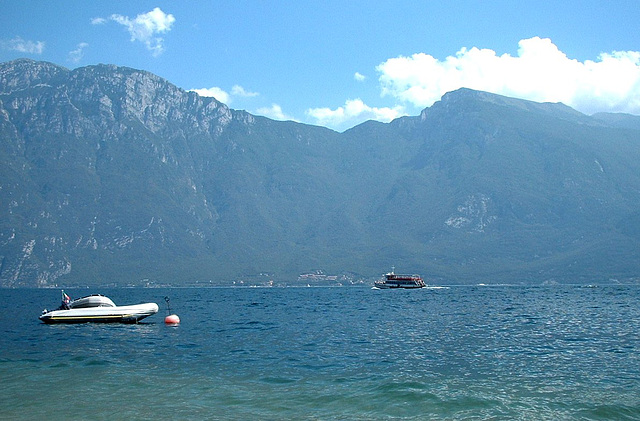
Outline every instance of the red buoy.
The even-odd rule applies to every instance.
[[[180,323],[180,319],[176,314],[172,314],[165,317],[165,324],[170,325],[177,325]]]

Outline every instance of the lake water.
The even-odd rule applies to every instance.
[[[378,290],[363,287],[323,288],[247,288],[66,290],[74,298],[99,291],[121,305],[152,301],[160,304],[161,312],[136,325],[44,325],[37,319],[44,307],[56,307],[60,298],[59,290],[0,290],[0,419],[85,419],[330,420],[488,420],[603,420],[640,419],[640,286],[475,287],[455,286],[448,289]],[[172,309],[183,321],[177,327],[164,326],[165,295],[171,298]]]

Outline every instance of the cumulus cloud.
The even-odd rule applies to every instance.
[[[259,96],[259,93],[245,90],[242,86],[238,85],[234,85],[231,91],[232,95],[242,97],[255,97]]]
[[[359,123],[366,120],[375,120],[384,122],[388,122],[405,114],[404,107],[400,106],[396,106],[392,108],[386,107],[381,108],[371,107],[365,104],[360,98],[347,100],[344,105],[334,109],[326,108],[313,108],[306,111],[307,115],[315,120],[316,124],[325,126],[340,130]]]
[[[355,72],[354,77],[355,80],[361,82],[365,80],[366,78],[366,76],[358,72]]]
[[[429,106],[439,99],[444,93],[463,87],[542,102],[562,102],[583,112],[610,111],[640,113],[640,51],[615,51],[611,53],[603,53],[595,60],[578,61],[570,58],[548,39],[535,38],[520,40],[517,56],[507,54],[499,55],[493,50],[474,47],[470,49],[464,48],[443,60],[439,60],[425,53],[420,53],[407,57],[391,58],[377,66],[382,95],[394,97],[402,102],[419,107]]]
[[[212,88],[191,89],[190,91],[196,92],[199,95],[205,97],[213,97],[217,100],[225,104],[229,104],[231,99],[230,94],[218,87],[210,87]]]
[[[201,96],[208,97],[214,97],[219,101],[228,105],[233,101],[234,97],[239,98],[250,98],[259,96],[259,93],[246,90],[246,89],[239,85],[234,85],[231,89],[230,93],[218,87],[205,88],[193,89],[189,90],[197,93]]]
[[[78,43],[77,48],[68,53],[68,60],[74,63],[79,63],[82,58],[83,58],[84,54],[84,49],[90,44],[83,42],[79,44]]]
[[[175,19],[172,14],[167,14],[157,7],[151,11],[143,14],[137,15],[134,19],[124,16],[116,14],[111,15],[110,19],[124,26],[131,36],[131,42],[138,41],[143,43],[154,57],[160,55],[164,50],[163,44],[165,39],[157,35],[166,33],[170,31]],[[97,24],[104,23],[98,18],[93,18],[92,23]]]
[[[12,39],[8,40],[0,40],[0,48],[4,50],[16,51],[21,53],[34,54],[41,54],[44,50],[46,44],[42,41],[35,41],[25,40],[18,36],[17,36]]]
[[[273,103],[271,107],[266,107],[260,108],[255,112],[258,114],[272,119],[284,121],[290,120],[295,121],[293,117],[286,115],[282,110],[281,106]]]

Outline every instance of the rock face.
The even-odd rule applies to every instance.
[[[640,118],[632,116],[600,115],[589,117],[561,104],[541,104],[464,89],[450,93],[416,117],[405,117],[388,124],[368,122],[343,133],[292,122],[278,122],[230,109],[218,101],[187,92],[148,72],[108,65],[91,66],[70,70],[49,63],[20,60],[0,64],[0,278],[1,286],[49,286],[61,283],[129,283],[144,279],[177,284],[235,279],[266,272],[285,279],[320,268],[332,273],[353,272],[369,278],[393,266],[449,282],[569,281],[636,277],[640,272]]]

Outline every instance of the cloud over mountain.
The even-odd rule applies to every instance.
[[[173,14],[167,14],[157,7],[152,10],[152,11],[138,15],[133,19],[126,16],[115,14],[111,15],[110,19],[124,26],[131,35],[131,41],[138,41],[143,43],[154,57],[160,55],[164,50],[163,44],[165,39],[157,35],[170,31],[175,21]],[[102,24],[104,20],[97,18],[91,22],[95,24]]]
[[[45,46],[45,42],[41,41],[37,41],[25,40],[18,36],[8,40],[0,40],[0,48],[4,50],[14,51],[22,53],[33,54],[41,54],[44,50]]]
[[[354,125],[362,121],[370,119],[385,122],[389,122],[396,118],[405,115],[404,107],[398,105],[392,108],[388,107],[379,108],[370,106],[364,103],[360,98],[355,99],[348,99],[343,106],[333,109],[327,107],[319,108],[312,108],[307,110],[307,115],[315,120],[316,124],[340,129],[348,125]]]
[[[73,63],[77,64],[81,61],[84,55],[84,50],[90,45],[86,42],[82,42],[77,45],[76,49],[73,50],[69,52],[68,56],[68,60]]]
[[[213,97],[217,100],[225,104],[230,104],[230,97],[229,93],[218,87],[212,87],[210,88],[191,89],[190,91],[192,91],[203,97]]]
[[[579,61],[568,57],[549,39],[534,38],[520,40],[517,57],[507,54],[499,55],[491,49],[462,48],[453,56],[440,60],[428,54],[420,53],[388,59],[377,67],[382,96],[393,96],[403,103],[409,103],[417,107],[429,106],[441,98],[444,93],[463,87],[542,102],[562,102],[586,113],[605,111],[640,113],[640,51],[618,51],[600,54],[596,60]]]
[[[295,121],[295,118],[284,113],[280,105],[274,103],[269,107],[262,107],[255,111],[257,114],[276,120],[285,121],[289,120],[290,121]]]
[[[234,97],[239,98],[252,98],[261,95],[257,92],[249,91],[243,87],[239,85],[234,85],[231,89],[230,93],[219,87],[192,89],[190,91],[196,92],[199,95],[205,97],[213,97],[219,101],[227,105],[233,102]]]

